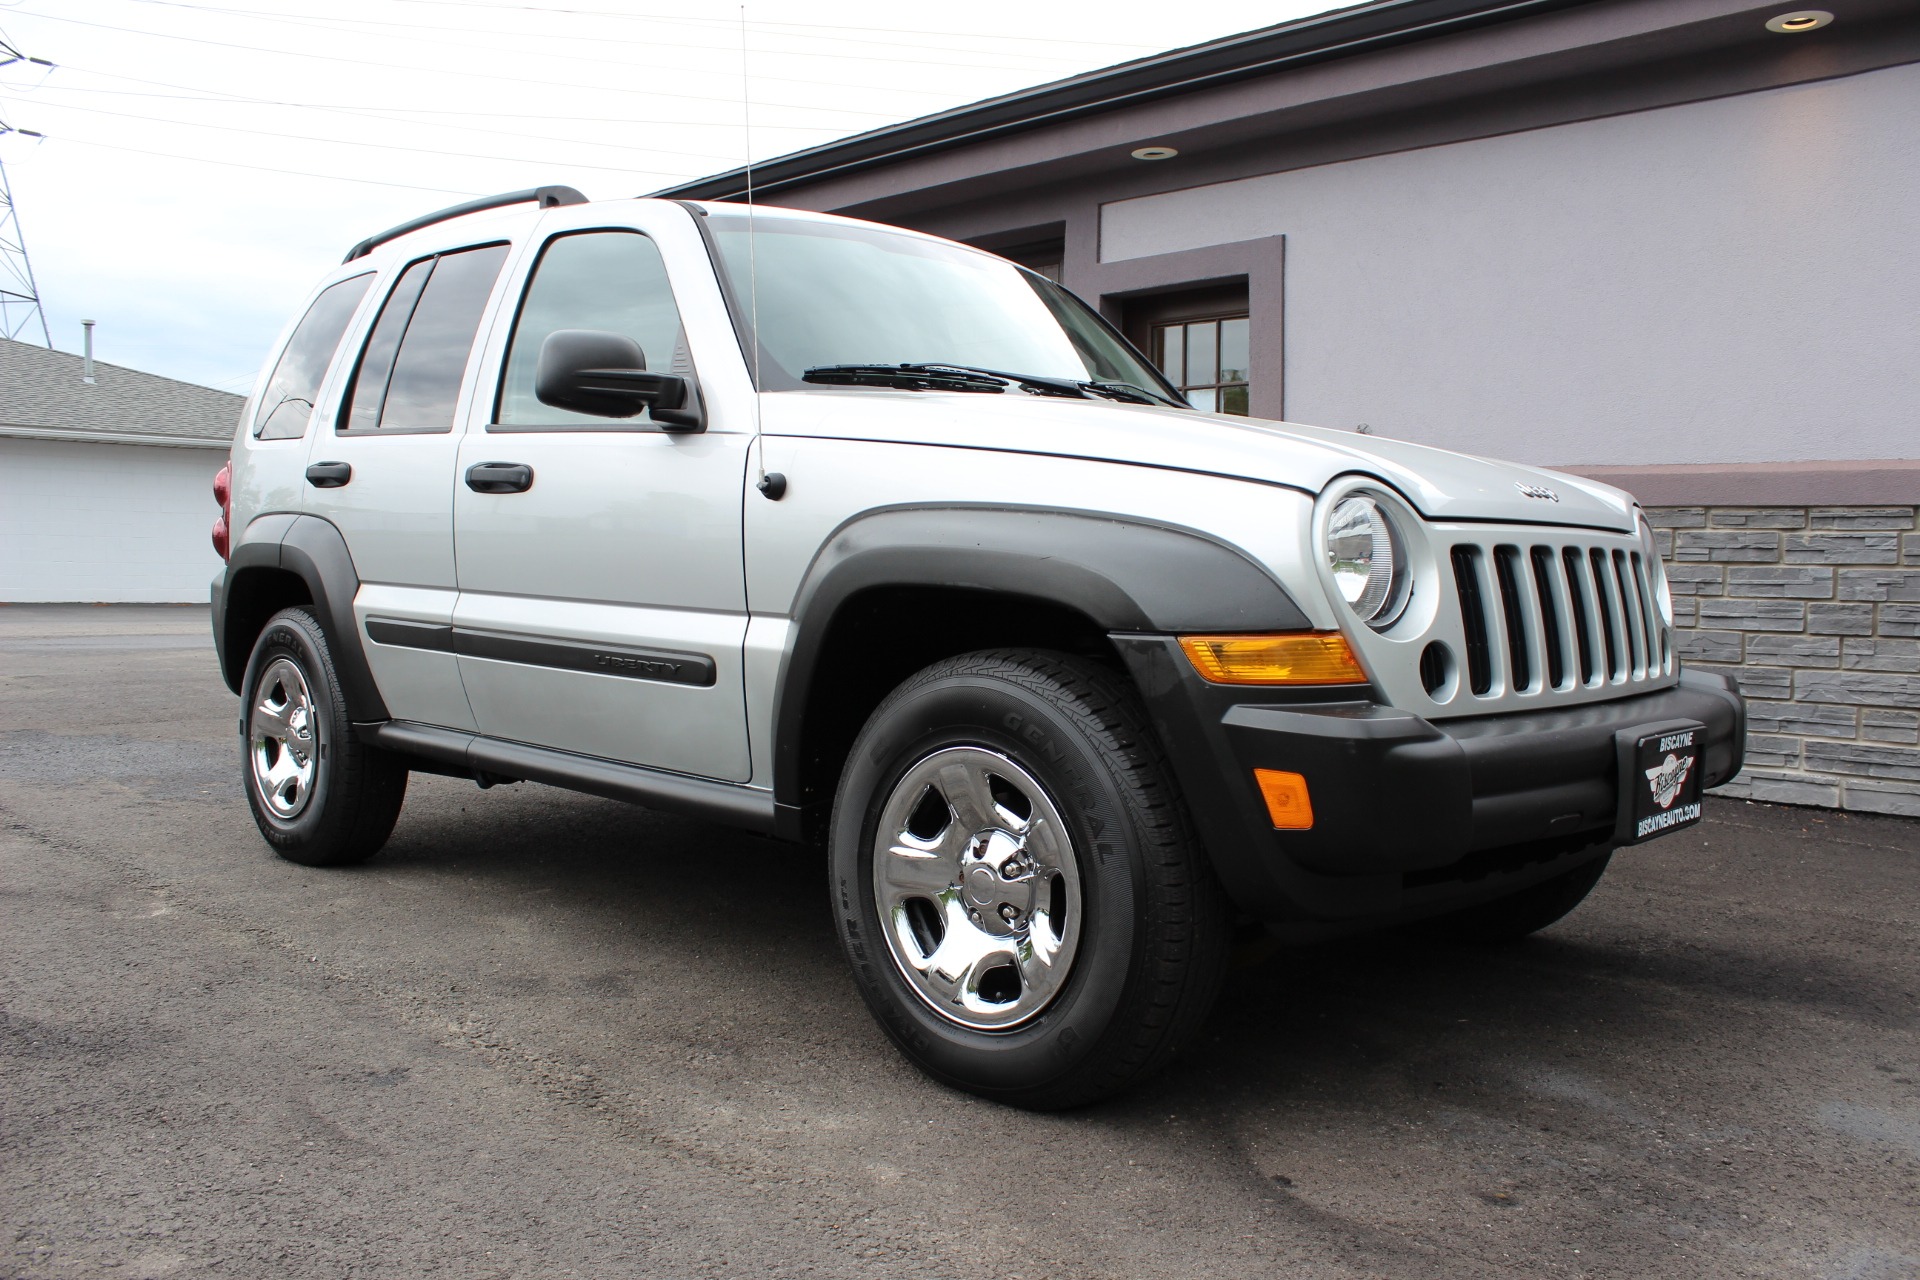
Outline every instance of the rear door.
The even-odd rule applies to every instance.
[[[472,730],[473,720],[447,638],[457,592],[451,505],[460,437],[453,431],[464,403],[474,342],[510,253],[506,242],[450,249],[412,260],[382,283],[387,293],[360,349],[337,411],[317,435],[308,461],[309,512],[332,521],[344,534],[361,586],[354,604],[370,666],[393,717],[433,725]]]
[[[543,339],[558,328],[620,332],[638,342],[650,368],[695,377],[695,361],[675,289],[716,287],[703,253],[697,262],[707,277],[672,280],[656,234],[690,235],[686,212],[670,205],[640,205],[628,225],[557,229],[530,252],[515,306],[504,309],[495,339],[497,367],[463,443],[453,501],[460,596],[454,623],[460,674],[481,732],[496,737],[715,779],[746,782],[750,774],[742,677],[742,647],[746,628],[741,509],[749,434],[713,423],[701,434],[666,434],[647,418],[606,419],[550,408],[533,395],[533,373]],[[478,491],[465,481],[472,468],[493,462],[531,468],[531,485],[518,492]]]

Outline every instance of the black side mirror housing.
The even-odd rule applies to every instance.
[[[632,418],[647,409],[662,431],[695,433],[704,429],[704,420],[689,380],[677,374],[648,372],[643,349],[628,336],[605,331],[567,329],[552,331],[542,343],[535,371],[535,395],[540,402],[554,407],[609,418]]]

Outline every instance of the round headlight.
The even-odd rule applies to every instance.
[[[1638,534],[1642,546],[1648,579],[1655,601],[1663,622],[1668,626],[1672,625],[1674,615],[1671,596],[1663,561],[1654,531],[1645,515],[1641,513],[1638,518]]]
[[[1403,542],[1390,515],[1377,501],[1356,493],[1340,500],[1330,513],[1327,537],[1327,558],[1338,592],[1361,620],[1377,630],[1391,625],[1404,609],[1409,594]]]

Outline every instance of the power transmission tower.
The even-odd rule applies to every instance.
[[[45,344],[51,349],[50,331],[39,299],[4,162],[0,159],[0,336],[16,340],[37,321]],[[23,61],[49,66],[44,59],[28,58],[0,39],[0,67]],[[39,137],[35,131],[15,129],[0,120],[0,136],[16,132],[24,136]]]
[[[45,344],[51,349],[50,333],[39,299],[30,261],[27,254],[3,160],[0,160],[0,336],[17,340],[37,321]]]

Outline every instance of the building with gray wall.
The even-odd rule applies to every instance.
[[[1671,561],[1685,658],[1735,672],[1755,705],[1749,770],[1733,789],[1750,797],[1920,815],[1920,58],[1920,10],[1908,0],[1827,0],[1820,11],[1718,0],[1388,0],[1141,60],[756,165],[757,198],[913,227],[993,248],[1056,277],[1100,308],[1206,404],[1570,469],[1625,486],[1653,508]],[[733,171],[662,193],[694,199],[741,199],[746,175]]]
[[[221,561],[211,545],[210,530],[218,511],[210,486],[226,458],[244,399],[235,395],[98,361],[89,365],[78,356],[0,337],[0,603],[45,602],[204,603]]]

